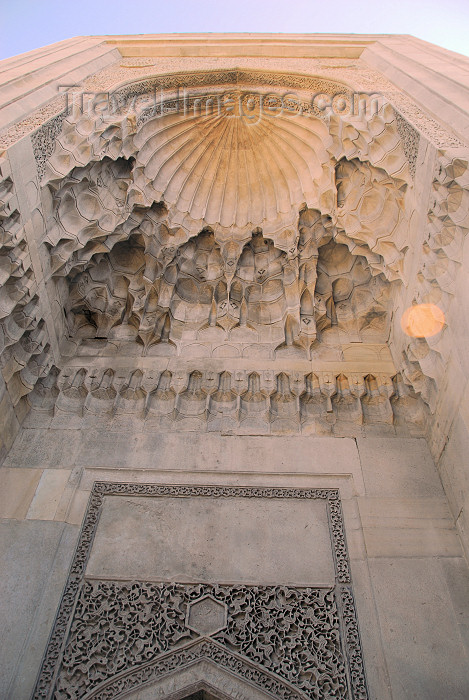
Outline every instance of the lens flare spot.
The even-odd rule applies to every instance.
[[[445,317],[443,311],[436,305],[429,303],[410,306],[404,313],[401,320],[401,326],[403,330],[408,336],[416,338],[429,337],[435,335],[441,331],[445,323]]]

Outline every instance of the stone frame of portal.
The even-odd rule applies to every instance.
[[[292,488],[170,485],[109,482],[95,481],[92,488],[76,548],[55,620],[43,658],[32,700],[49,700],[52,695],[64,648],[68,635],[81,585],[85,578],[86,569],[106,496],[181,497],[241,498],[322,500],[326,502],[328,522],[334,563],[337,599],[341,601],[341,614],[344,654],[349,674],[351,698],[355,700],[367,700],[368,693],[358,621],[353,593],[349,558],[339,489],[329,488]]]

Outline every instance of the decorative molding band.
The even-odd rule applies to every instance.
[[[358,436],[370,426],[374,432],[381,428],[386,435],[400,434],[424,435],[426,413],[424,403],[403,382],[401,376],[384,373],[325,371],[308,373],[307,362],[302,372],[298,362],[293,371],[287,367],[256,371],[232,368],[232,372],[200,368],[193,371],[186,367],[172,367],[173,371],[152,369],[119,369],[88,367],[68,367],[57,377],[51,376],[41,381],[28,398],[32,411],[28,422],[37,427],[86,429],[98,423],[103,429],[112,425],[114,429],[138,428],[156,432],[180,431],[217,432],[228,434],[261,434],[278,433],[329,434]]]
[[[258,665],[250,663],[246,659],[231,652],[227,648],[216,643],[215,641],[203,638],[192,644],[157,657],[145,665],[131,668],[106,682],[101,683],[95,690],[83,696],[88,700],[113,700],[121,697],[122,693],[126,693],[143,685],[151,685],[156,680],[164,679],[168,675],[192,666],[196,662],[200,660],[209,660],[237,677],[244,678],[253,688],[259,688],[268,692],[270,697],[274,697],[283,700],[307,700],[308,696],[280,678],[261,669]],[[57,698],[62,697],[58,693]]]
[[[371,69],[361,61],[343,59],[338,66],[336,60],[318,59],[300,60],[253,58],[222,59],[226,67],[222,70],[214,69],[219,59],[191,59],[191,66],[200,65],[200,70],[187,72],[181,71],[182,59],[156,60],[144,58],[131,60],[140,62],[139,66],[124,59],[93,74],[81,83],[84,91],[101,91],[118,92],[125,81],[139,84],[159,81],[158,85],[170,85],[174,75],[177,81],[193,75],[203,76],[204,84],[215,84],[220,75],[233,75],[237,82],[253,80],[260,84],[284,86],[301,90],[310,90],[313,81],[339,85],[339,91],[345,87],[344,82],[348,83],[350,90],[382,92],[410,124],[438,147],[458,147],[464,144],[440,124],[430,117],[411,99],[378,72]],[[35,110],[27,117],[0,134],[0,148],[6,148],[63,112],[67,99],[61,95]],[[136,75],[142,76],[136,81]]]
[[[44,173],[47,160],[52,154],[57,136],[61,133],[64,120],[70,113],[70,109],[65,108],[51,119],[44,123],[35,131],[31,135],[31,140],[36,163],[38,178],[40,181]]]

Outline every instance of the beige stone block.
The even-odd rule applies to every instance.
[[[465,424],[469,432],[469,380],[466,385],[464,393],[461,402],[460,407],[460,411],[461,417]]]
[[[368,528],[364,527],[363,532],[368,557],[459,557],[463,554],[458,534],[454,528],[450,529],[439,528],[381,527]]]
[[[453,514],[456,518],[464,504],[466,498],[469,493],[469,471],[467,468],[467,460],[469,452],[469,429],[460,415],[457,415],[453,424],[446,447],[442,455],[438,465],[441,476]]]
[[[20,467],[61,468],[73,466],[75,460],[75,455],[83,438],[79,431],[64,430],[58,431],[38,429],[22,429],[3,464],[9,467]]]
[[[76,460],[76,464],[80,466],[108,465],[114,467],[145,466],[146,456],[142,450],[141,445],[144,439],[141,435],[129,433],[104,431],[100,432],[91,430],[86,432],[76,431],[79,438]],[[147,456],[153,465],[159,458],[159,451],[157,450]]]
[[[345,521],[346,522],[347,530],[356,529],[361,529],[362,525],[361,524],[360,510],[358,506],[359,500],[358,498],[347,498],[342,495],[342,510]]]
[[[440,498],[362,498],[358,499],[367,553],[368,557],[461,556],[461,545],[446,498]]]
[[[385,655],[391,683],[393,700],[408,700],[413,697],[426,700],[457,699],[463,700],[469,696],[469,665],[451,599],[437,558],[415,559],[375,559],[370,561],[371,578],[377,606]]]
[[[158,470],[154,469],[109,469],[104,468],[85,468],[79,488],[90,492],[95,481],[134,483],[178,484],[201,485],[258,486],[293,488],[338,488],[342,498],[351,498],[356,494],[352,479],[348,476],[336,475],[292,474],[284,473],[252,472],[248,470],[237,472],[209,472],[200,470],[196,471],[177,469]]]
[[[27,67],[21,64],[12,69],[9,87],[9,100],[5,91],[1,106],[2,121],[6,126],[25,117],[35,108],[57,97],[59,85],[70,84],[78,84],[92,73],[103,60],[105,64],[116,60],[114,50],[94,39],[91,41],[80,38],[81,47],[71,44],[64,49],[60,49],[59,53],[63,56],[63,60],[55,61],[53,57],[49,56],[45,59],[45,65],[34,69],[28,62]]]
[[[0,697],[13,700],[28,700],[31,696],[41,660],[54,619],[76,540],[77,528],[59,523],[39,521],[2,521],[0,525],[0,555],[1,565],[0,588],[0,627],[3,638],[9,641],[0,645]]]
[[[380,497],[428,497],[443,496],[443,491],[440,479],[427,445],[425,439],[409,438],[370,438],[357,438],[358,447],[367,496]]]
[[[5,392],[0,399],[0,464],[2,460],[8,453],[19,431],[20,427],[18,420],[7,393]]]
[[[371,581],[369,567],[366,558],[359,560],[351,558],[351,566],[354,595],[360,627],[360,633],[368,685],[370,700],[392,700],[391,687],[379,624],[375,596]]]
[[[396,370],[394,364],[389,348],[387,344],[371,343],[350,343],[342,346],[344,362],[348,362],[354,365],[357,371],[362,368],[366,371],[366,367],[373,366],[373,371],[394,374]]]
[[[334,583],[334,567],[326,501],[290,499],[183,497],[131,497],[107,496],[104,503],[86,572],[90,577],[167,581],[204,581],[226,583],[319,585]]]
[[[0,518],[24,519],[37,488],[42,472],[37,469],[18,469],[0,468]]]
[[[469,654],[469,568],[467,564],[467,560],[463,558],[447,558],[440,561],[441,566],[451,599],[460,632],[464,642],[466,650]]]
[[[363,525],[368,528],[379,527],[423,528],[434,527],[450,528],[454,526],[454,521],[446,497],[434,498],[404,498],[358,498],[358,504]]]
[[[68,522],[67,516],[71,507],[74,495],[81,480],[83,470],[79,467],[76,467],[71,471],[70,476],[64,489],[57,508],[55,516],[55,520],[64,520]],[[75,524],[74,520],[72,524]]]
[[[85,514],[89,499],[90,493],[89,491],[78,490],[74,492],[71,500],[68,511],[65,518],[66,522],[75,525],[81,525]]]
[[[466,556],[469,560],[469,495],[466,499],[465,505],[461,509],[456,520],[457,529],[460,535],[462,544],[464,548]]]
[[[56,515],[59,504],[71,474],[71,470],[53,469],[46,469],[42,474],[35,494],[27,513],[27,519],[44,520],[54,520]]]
[[[83,434],[76,460],[77,465],[88,467],[109,467],[142,470],[159,469],[163,471],[198,471],[222,473],[247,473],[348,475],[353,474],[356,491],[363,492],[363,484],[355,441],[349,438],[336,439],[312,436],[305,437],[279,436],[223,436],[212,434],[188,433],[169,433],[163,434],[98,432],[90,431]]]
[[[458,406],[464,412],[465,404],[464,390],[467,383],[467,373],[452,356],[445,369],[444,381],[440,384],[441,388],[438,394],[432,428],[431,432],[428,439],[429,445],[429,449],[437,462],[444,448],[445,449],[448,438],[451,432],[453,422],[458,411]]]
[[[346,536],[350,560],[353,561],[365,561],[367,557],[367,551],[363,531],[357,529],[347,530],[346,531]]]

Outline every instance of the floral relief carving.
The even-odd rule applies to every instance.
[[[128,584],[110,581],[91,581],[84,583],[78,599],[73,621],[62,658],[54,696],[59,700],[79,698],[107,680],[131,668],[147,663],[159,655],[175,649],[181,650],[199,636],[210,636],[224,648],[283,679],[310,698],[350,698],[340,636],[339,611],[333,589],[299,589],[287,587],[156,584],[132,582]],[[222,621],[211,630],[205,619],[201,618],[202,629],[190,618],[191,610],[200,600],[211,600],[213,605],[227,608],[227,627],[220,631],[216,628],[224,626]]]
[[[277,676],[266,671],[244,658],[234,654],[213,640],[203,639],[183,648],[158,657],[145,665],[134,668],[101,684],[86,697],[90,699],[111,700],[130,690],[137,689],[143,684],[152,686],[156,682],[163,682],[168,677],[170,684],[176,670],[194,669],[194,665],[201,661],[214,662],[216,675],[221,676],[220,671],[225,671],[223,683],[224,690],[229,693],[239,693],[240,679],[248,683],[243,687],[245,700],[250,700],[252,692],[261,689],[273,697],[283,700],[307,700],[307,696],[293,686]]]

